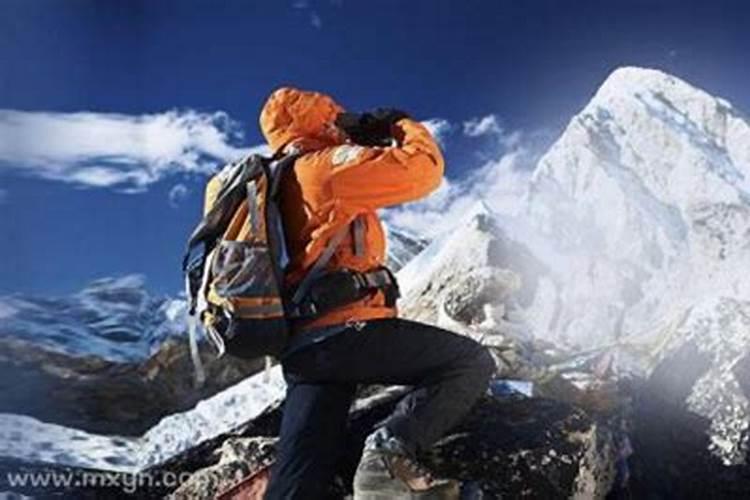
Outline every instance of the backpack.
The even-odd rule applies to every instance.
[[[278,188],[284,170],[293,164],[295,157],[291,156],[275,161],[256,155],[251,155],[238,162],[226,166],[210,180],[207,186],[203,218],[191,234],[183,262],[188,308],[191,354],[200,373],[195,330],[200,322],[219,355],[227,353],[247,358],[257,358],[266,355],[278,356],[285,345],[288,335],[288,327],[283,296],[283,270],[288,258],[278,204]],[[253,335],[240,335],[239,331],[250,331]]]
[[[205,378],[198,351],[196,332],[199,322],[220,357],[225,353],[248,359],[267,356],[279,357],[287,345],[290,331],[290,321],[295,318],[311,318],[324,311],[360,298],[377,289],[384,290],[388,303],[394,303],[399,294],[395,278],[385,266],[365,273],[344,269],[326,273],[326,266],[348,232],[352,231],[356,252],[363,252],[364,225],[361,218],[356,218],[333,235],[320,255],[294,290],[284,290],[284,270],[289,260],[279,202],[280,186],[285,172],[292,168],[299,154],[270,159],[257,155],[251,155],[238,162],[225,166],[207,185],[203,218],[191,234],[183,260],[183,268],[188,306],[188,322],[191,356],[196,369],[196,383],[201,386]]]

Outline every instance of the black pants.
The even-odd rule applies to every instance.
[[[486,389],[489,380],[495,369],[495,363],[487,349],[472,339],[431,326],[403,319],[382,319],[367,322],[361,330],[351,327],[319,343],[293,353],[283,361],[284,376],[288,384],[277,461],[273,469],[266,499],[280,500],[297,499],[314,500],[323,496],[334,475],[336,464],[342,454],[348,413],[357,384],[393,384],[414,386],[414,390],[403,398],[385,424],[390,431],[415,450],[428,448],[461,419]]]

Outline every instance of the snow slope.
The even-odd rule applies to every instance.
[[[570,123],[560,138],[541,159],[533,178],[527,209],[530,221],[551,243],[572,259],[554,268],[566,278],[569,309],[557,324],[547,326],[552,338],[565,337],[580,345],[609,341],[654,329],[654,322],[721,288],[734,294],[748,295],[750,286],[736,271],[748,258],[750,226],[750,124],[731,104],[660,71],[625,67],[612,73],[589,103]]]
[[[264,410],[283,400],[285,384],[279,367],[274,367],[267,381],[263,372],[253,376],[198,404],[193,410],[168,416],[139,438],[97,435],[70,428],[47,423],[26,416],[11,414],[0,414],[0,456],[30,462],[39,462],[112,471],[135,472],[159,463],[206,440],[229,431],[261,414]]]

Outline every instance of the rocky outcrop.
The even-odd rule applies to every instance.
[[[216,452],[219,457],[218,463],[196,471],[168,497],[174,500],[213,499],[232,488],[244,489],[240,483],[247,482],[251,477],[262,473],[272,465],[275,457],[275,446],[278,440],[276,437],[232,437],[225,440]]]
[[[566,403],[542,398],[526,398],[514,395],[498,397],[488,395],[479,401],[463,421],[443,437],[436,445],[421,456],[421,460],[438,474],[461,481],[466,498],[579,498],[583,499],[604,498],[615,480],[617,461],[617,437],[609,424]],[[56,473],[60,477],[69,478],[70,486],[35,485],[15,486],[14,491],[28,495],[43,497],[62,494],[77,498],[131,498],[134,490],[140,498],[160,498],[169,494],[174,499],[211,499],[237,485],[272,462],[275,457],[275,445],[280,423],[281,407],[275,404],[259,416],[229,432],[199,443],[163,462],[141,471],[117,472],[67,467],[24,461],[0,460],[0,491],[9,489],[7,471],[16,474]],[[341,499],[351,494],[351,483],[365,437],[375,425],[391,412],[405,388],[392,387],[363,391],[352,407],[346,441],[348,445],[337,474],[330,486],[330,498]],[[97,483],[90,477],[100,477]]]
[[[194,387],[192,375],[193,370],[187,342],[175,339],[167,340],[154,355],[141,362],[115,362],[96,356],[72,356],[43,348],[30,342],[3,337],[0,341],[0,412],[31,415],[41,420],[101,434],[141,435],[167,415],[190,408],[200,401],[260,370],[263,361],[249,361],[227,358],[217,359],[207,345],[202,349],[208,383],[199,388]]]
[[[499,216],[483,203],[477,203],[464,217],[450,233],[435,240],[397,273],[403,296],[400,305],[400,314],[407,318],[432,324],[472,337],[492,347],[496,353],[504,375],[528,377],[543,367],[534,358],[534,352],[539,350],[525,311],[532,303],[542,280],[549,279],[547,271],[530,249],[523,244],[510,238],[504,230]]]
[[[615,453],[613,437],[609,430],[572,406],[550,400],[515,398],[500,400],[488,396],[481,400],[464,420],[423,456],[422,460],[439,475],[460,480],[465,494],[470,498],[578,498],[585,499],[604,498],[612,486],[615,476]],[[248,477],[273,459],[274,437],[229,437],[217,446],[218,461],[199,470],[171,496],[175,499],[209,499],[233,486],[243,477]],[[394,396],[384,399],[377,397],[374,404],[364,406],[353,412],[347,441],[350,447],[330,488],[332,498],[342,498],[351,493],[351,482],[365,436],[376,422],[390,411],[394,403]],[[177,460],[171,467],[191,467],[186,463]]]
[[[711,451],[712,437],[711,420],[687,409],[685,403],[663,396],[665,387],[673,388],[680,387],[687,392],[695,380],[695,373],[706,367],[706,360],[689,347],[676,355],[672,361],[680,361],[681,369],[671,372],[667,369],[656,371],[640,390],[634,406],[632,437],[633,448],[635,452],[629,460],[631,475],[628,488],[633,498],[732,499],[745,499],[750,497],[750,468],[746,463],[727,465]],[[688,368],[682,361],[697,363],[698,370]]]
[[[633,458],[635,475],[634,488],[680,498],[748,498],[750,494],[750,467],[748,463],[748,443],[750,433],[750,303],[726,297],[706,300],[689,311],[681,322],[667,335],[654,370],[641,389],[634,408],[634,446],[638,452]]]
[[[744,464],[748,457],[748,434],[750,430],[750,381],[747,362],[750,357],[750,302],[729,297],[717,297],[704,300],[688,311],[683,320],[666,338],[650,380],[649,390],[658,392],[662,399],[676,404],[708,421],[709,451],[727,466]]]

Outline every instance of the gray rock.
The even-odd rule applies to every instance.
[[[199,470],[168,497],[173,500],[212,499],[249,476],[270,465],[274,458],[277,438],[267,437],[253,437],[251,438],[228,438],[217,452],[220,458],[217,464]]]
[[[652,391],[658,390],[661,398],[683,407],[708,421],[709,451],[727,466],[747,463],[748,443],[748,432],[750,428],[750,379],[746,364],[750,356],[750,302],[728,297],[708,298],[687,311],[682,322],[664,340],[665,345],[660,351],[648,388]]]
[[[707,300],[688,311],[682,320],[666,339],[650,377],[637,392],[634,420],[634,488],[645,492],[679,498],[750,498],[750,466],[748,462],[748,447],[750,416],[750,303],[725,297]]]
[[[612,486],[615,475],[615,451],[612,435],[608,428],[570,405],[545,399],[516,399],[500,400],[485,396],[463,421],[420,458],[439,475],[460,480],[466,493],[472,491],[476,498],[604,498]],[[271,445],[273,438],[242,438],[232,437],[217,445],[219,461],[199,470],[174,493],[174,498],[208,499],[237,482],[238,476],[244,472],[246,477],[259,469],[259,462],[266,463],[273,453]],[[331,485],[331,498],[342,498],[351,493],[350,485],[364,439],[374,424],[390,411],[399,392],[358,403],[352,413],[348,439],[349,447],[344,460],[340,464],[337,477]],[[190,468],[190,463],[178,461],[170,467]]]
[[[201,388],[194,388],[192,375],[193,371],[187,342],[175,339],[166,340],[153,355],[141,362],[120,362],[107,360],[95,355],[73,356],[46,348],[38,344],[14,338],[0,338],[0,412],[30,415],[40,420],[97,433],[137,436],[142,434],[167,415],[189,409],[200,401],[262,369],[262,360],[247,361],[229,358],[216,359],[207,345],[202,350],[208,382]]]

